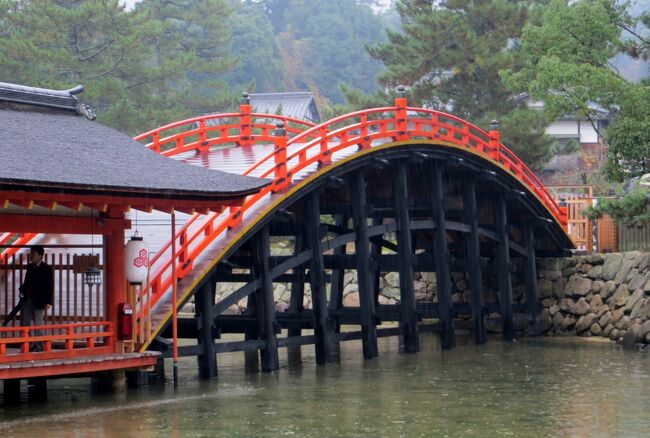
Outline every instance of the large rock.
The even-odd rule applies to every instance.
[[[645,296],[645,294],[642,289],[636,289],[629,298],[626,303],[623,310],[627,312],[632,310],[637,303]]]
[[[546,270],[544,274],[544,278],[553,281],[557,280],[562,279],[562,271],[560,270]]]
[[[578,271],[584,274],[587,274],[593,267],[591,264],[585,263],[578,267]]]
[[[639,340],[643,340],[644,341],[647,335],[650,334],[650,319],[642,324],[641,325],[640,330],[638,336]]]
[[[576,334],[580,334],[588,330],[594,322],[596,315],[594,314],[588,314],[580,317],[580,319],[576,322],[575,326]]]
[[[638,273],[638,270],[635,275],[632,277],[628,283],[628,290],[633,291],[637,289],[642,289],[646,281],[646,280],[645,276]],[[637,270],[632,270],[635,271]]]
[[[382,291],[382,295],[386,296],[385,297],[397,300],[401,299],[400,298],[400,292],[399,288],[387,286]]]
[[[558,312],[560,311],[559,305],[555,304],[549,307],[549,309],[550,315],[553,316]]]
[[[585,262],[590,264],[593,265],[602,265],[604,262],[604,256],[601,254],[593,254],[585,257]]]
[[[607,300],[616,289],[616,284],[615,282],[610,280],[604,283],[600,290],[600,295],[603,300]]]
[[[577,320],[576,316],[571,315],[567,315],[562,321],[561,326],[561,330],[567,330],[571,328],[576,324]]]
[[[597,293],[599,293],[604,285],[604,282],[600,280],[595,280],[593,283],[592,288],[592,292]]]
[[[399,286],[399,273],[395,272],[388,272],[384,277],[384,279],[388,285],[394,288],[398,288]]]
[[[582,297],[570,307],[569,312],[575,315],[585,315],[589,313],[590,313],[591,308],[589,304],[584,297]]]
[[[616,328],[620,330],[627,330],[632,324],[630,317],[626,315],[615,324]]]
[[[637,317],[644,321],[650,318],[650,299],[646,299],[645,303],[641,309],[639,311]]]
[[[614,310],[611,313],[611,322],[615,324],[616,323],[621,320],[624,315],[624,310],[621,308]]]
[[[590,327],[590,331],[593,335],[598,336],[600,336],[602,333],[602,327],[597,323],[593,323]]]
[[[627,331],[623,337],[622,342],[624,346],[632,347],[640,340],[639,336],[641,325],[637,324],[632,324]]]
[[[601,278],[603,273],[603,265],[596,265],[598,266],[594,266],[587,272],[586,276],[590,278],[595,280]]]
[[[356,293],[351,293],[344,297],[343,301],[343,305],[346,307],[357,307],[360,305],[359,294],[355,292]]]
[[[574,302],[574,301],[568,298],[564,298],[560,300],[559,304],[559,308],[564,312],[570,312],[575,303]]]
[[[607,300],[607,304],[611,307],[620,307],[624,305],[627,301],[629,299],[630,295],[629,291],[626,285],[622,284],[617,289],[615,293]]]
[[[603,279],[608,280],[613,280],[616,276],[620,269],[623,263],[623,254],[619,253],[615,253],[609,255],[604,262],[602,275]]]
[[[553,284],[551,280],[545,279],[543,278],[538,281],[538,290],[541,297],[544,298],[552,297],[553,295]]]
[[[283,296],[287,291],[287,285],[283,283],[275,283],[273,286],[273,291],[274,301],[277,302],[282,301]]]
[[[421,281],[414,281],[414,289],[416,293],[418,292],[425,293],[427,289],[427,285],[425,282]]]
[[[564,279],[560,279],[558,280],[553,281],[553,295],[558,298],[560,298],[564,297]]]
[[[570,278],[565,288],[566,295],[586,296],[591,289],[593,283],[592,279],[584,278],[578,275],[574,275],[570,277]]]
[[[596,313],[598,310],[603,304],[602,298],[598,295],[593,295],[590,301],[590,303],[591,309],[593,313]]]
[[[644,253],[644,254],[640,256],[639,261],[638,270],[642,272],[648,270],[649,267],[650,269],[650,253]]]
[[[553,315],[552,319],[552,323],[555,330],[559,330],[561,327],[564,319],[563,315],[559,312],[558,312]]]
[[[598,322],[602,327],[606,327],[611,321],[612,320],[612,316],[611,312],[607,312],[601,316]]]
[[[618,285],[626,281],[629,274],[635,265],[636,261],[635,259],[627,259],[623,261],[620,269],[616,274],[614,280]]]
[[[604,329],[602,335],[604,337],[609,337],[612,331],[615,328],[613,324],[608,324]]]
[[[422,277],[422,280],[428,283],[436,283],[436,276],[435,272],[423,272],[421,273]]]
[[[646,302],[647,301],[642,299],[641,301],[640,299],[632,309],[630,313],[630,316],[632,319],[640,317],[641,310],[642,310]]]

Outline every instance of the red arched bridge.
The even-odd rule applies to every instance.
[[[178,317],[178,337],[198,339],[197,345],[179,347],[179,355],[198,355],[201,376],[216,376],[216,353],[231,351],[260,352],[263,371],[278,369],[278,348],[315,344],[318,364],[331,361],[339,341],[361,338],[366,359],[377,356],[377,337],[400,335],[406,352],[418,352],[420,331],[440,331],[443,349],[454,347],[454,326],[461,321],[473,331],[476,343],[485,342],[487,316],[492,314],[508,340],[515,336],[515,315],[523,315],[531,334],[538,332],[539,303],[535,257],[563,255],[574,246],[566,233],[567,211],[557,204],[531,170],[500,141],[496,123],[488,132],[452,115],[428,109],[410,107],[400,94],[391,106],[349,113],[318,125],[278,115],[253,113],[245,95],[238,113],[213,114],[176,122],[135,137],[154,152],[193,164],[268,179],[269,184],[237,206],[218,211],[179,211],[179,225],[173,241],[151,223],[168,220],[155,213],[139,214],[140,230],[154,251],[148,282],[134,292],[137,349],[155,349],[167,354],[174,303],[179,310],[193,297],[196,317]],[[387,303],[379,298],[381,275],[390,272],[399,273],[399,298]],[[430,301],[416,301],[413,273],[425,273],[435,280],[435,291]],[[346,272],[356,273],[358,297],[343,305]],[[278,284],[285,285],[287,309],[276,308]],[[214,342],[226,333],[240,333],[242,340]],[[35,240],[35,235],[21,235],[18,244]]]

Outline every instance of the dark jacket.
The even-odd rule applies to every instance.
[[[53,272],[50,266],[43,262],[38,266],[32,263],[28,265],[23,283],[20,287],[21,294],[26,298],[32,298],[35,309],[44,309],[47,304],[53,305],[54,295],[54,284]]]

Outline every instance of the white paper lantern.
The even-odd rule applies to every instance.
[[[125,250],[125,274],[128,282],[132,284],[142,284],[146,279],[149,263],[149,255],[148,248],[141,237],[133,236],[126,245]]]

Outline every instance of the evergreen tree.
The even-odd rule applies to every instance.
[[[285,67],[285,84],[288,89],[310,89],[336,103],[343,103],[343,96],[339,87],[342,82],[369,92],[375,88],[375,78],[381,68],[381,64],[371,59],[364,49],[364,44],[375,44],[383,39],[383,24],[367,5],[360,5],[354,0],[334,0],[323,2],[304,0],[269,0],[262,3],[275,28],[281,48],[283,63]]]
[[[547,122],[543,114],[530,111],[503,85],[499,75],[501,69],[518,69],[518,57],[510,48],[520,37],[524,25],[536,12],[534,1],[487,0],[482,1],[464,0],[399,0],[396,5],[402,24],[402,32],[388,30],[388,42],[369,48],[370,55],[383,62],[387,69],[378,77],[382,85],[393,88],[402,83],[410,88],[410,99],[413,104],[449,111],[487,128],[492,118],[500,119],[503,141],[530,166],[536,169],[542,166],[550,157],[553,141],[543,133]]]
[[[284,77],[283,67],[279,45],[273,32],[273,28],[261,5],[248,0],[242,2],[235,0],[233,4],[234,12],[229,21],[232,33],[232,54],[238,59],[237,67],[223,79],[230,84],[238,85],[242,91],[247,89],[251,91],[264,92],[283,91]]]

